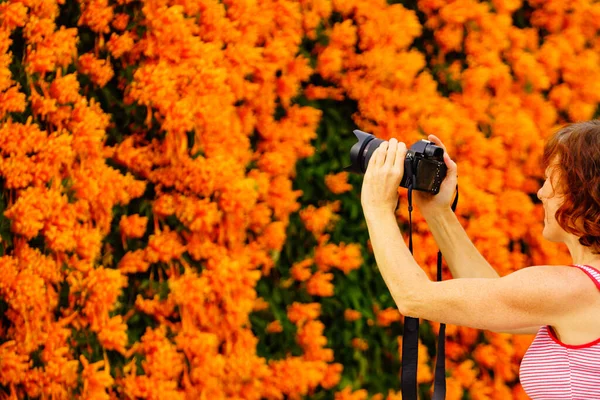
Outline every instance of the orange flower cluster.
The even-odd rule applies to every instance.
[[[11,340],[2,345],[1,377],[13,395],[70,398],[76,392],[83,398],[223,398],[233,396],[249,398],[293,398],[321,387],[330,389],[339,382],[342,367],[333,363],[333,350],[325,348],[324,325],[313,314],[309,320],[298,320],[298,342],[306,354],[271,364],[256,355],[256,340],[247,324],[257,299],[255,287],[260,276],[269,274],[285,242],[290,213],[298,211],[301,191],[292,189],[296,160],[310,156],[321,113],[317,108],[299,106],[294,99],[313,72],[308,58],[297,54],[304,36],[315,37],[320,21],[331,13],[331,6],[316,2],[273,1],[259,4],[234,2],[146,0],[137,10],[129,1],[79,0],[77,26],[95,33],[92,50],[78,55],[78,28],[56,25],[62,1],[42,0],[13,1],[0,5],[0,47],[4,49],[0,64],[0,175],[10,196],[4,217],[10,219],[14,244],[12,254],[0,258],[5,273],[0,280],[0,296],[8,306],[9,327],[0,326],[0,334]],[[115,80],[123,95],[123,110],[132,104],[147,111],[142,125],[114,126],[115,120],[89,92],[113,89]],[[27,89],[11,79],[11,33],[22,27],[27,50],[22,66],[27,75]],[[307,290],[320,296],[333,295],[332,274],[320,271],[307,278]],[[128,339],[128,322],[145,314],[160,324],[147,330],[136,343]],[[114,212],[149,192],[156,193],[144,211],[122,213],[114,225]],[[126,361],[112,377],[107,360],[88,357],[94,352],[117,351]],[[139,288],[134,306],[124,312],[121,295],[131,284]],[[98,345],[76,345],[71,333],[93,335]],[[108,130],[130,132],[112,146],[106,144]],[[15,122],[8,113],[24,113],[29,105],[32,113],[24,123]],[[42,367],[32,366],[32,352],[44,347]],[[44,252],[28,246],[31,240],[42,240]],[[273,323],[267,331],[281,332],[281,324]],[[136,357],[143,357],[142,370],[136,369]],[[68,296],[59,295],[63,284],[68,286]],[[154,128],[161,133],[155,136],[145,134]],[[253,134],[259,139],[255,146],[249,139]],[[126,78],[125,69],[132,71],[133,78]],[[275,116],[279,106],[284,116]],[[150,278],[140,282],[140,273]],[[81,346],[88,346],[84,357]]]
[[[599,5],[587,0],[575,2],[530,0],[526,9],[521,1],[416,0],[417,11],[381,0],[267,0],[258,2],[225,0],[11,0],[0,4],[0,199],[2,236],[0,266],[0,398],[171,399],[298,399],[321,390],[334,390],[336,400],[366,400],[365,389],[339,388],[344,366],[334,361],[334,349],[327,347],[327,328],[321,320],[321,298],[339,296],[337,275],[350,281],[364,263],[360,244],[330,241],[336,224],[343,222],[341,196],[357,197],[346,172],[326,174],[323,183],[337,200],[301,203],[303,192],[294,186],[297,162],[315,155],[313,144],[323,111],[297,100],[350,100],[358,104],[353,120],[362,130],[411,143],[430,133],[442,138],[461,170],[459,218],[483,255],[505,274],[531,264],[568,262],[565,249],[545,242],[540,235],[543,210],[528,197],[539,188],[539,159],[545,138],[559,123],[592,118],[600,100]],[[531,339],[488,333],[482,343],[476,330],[448,326],[448,398],[500,399],[525,396],[516,381],[519,362]],[[295,327],[295,340],[303,354],[268,361],[258,354],[250,313],[274,311],[269,303],[257,295],[257,284],[279,266],[294,212],[316,245],[289,263],[289,278],[273,285],[314,297],[311,303],[294,302],[264,328],[271,338],[289,334],[287,318]],[[421,215],[414,213],[416,259],[433,278],[437,247]],[[395,308],[374,309],[371,317],[345,303],[343,321],[386,329],[403,318]],[[419,383],[430,384],[433,364],[422,342],[419,347]],[[367,354],[376,343],[353,332],[350,345]],[[402,225],[409,219],[405,206],[397,214]],[[390,391],[385,399],[400,399],[400,394]]]

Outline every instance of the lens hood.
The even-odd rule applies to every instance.
[[[384,140],[376,138],[374,135],[358,130],[354,130],[353,132],[359,141],[353,145],[350,152],[351,165],[344,168],[344,170],[361,174],[365,173],[370,159],[373,153],[376,149]]]

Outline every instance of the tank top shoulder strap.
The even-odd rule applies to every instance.
[[[580,269],[584,272],[594,281],[596,286],[600,291],[600,270],[597,269],[588,265],[573,264],[569,265]]]

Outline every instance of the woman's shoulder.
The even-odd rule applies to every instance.
[[[599,290],[600,288],[600,266],[585,265],[579,264],[572,264],[568,266],[570,267],[574,267],[580,270],[586,274],[595,284],[595,285]]]
[[[548,301],[558,305],[563,304],[565,312],[569,314],[571,310],[580,310],[584,308],[590,307],[596,310],[600,307],[600,287],[597,280],[593,279],[590,275],[590,271],[571,265],[538,265],[524,268],[514,272],[501,279],[507,279],[507,283],[513,284],[527,290],[531,290],[532,294],[536,294],[542,296]],[[531,285],[531,289],[527,289],[527,285]]]
[[[559,264],[557,265],[537,265],[526,267],[515,272],[521,272],[528,275],[535,275],[540,274],[547,277],[569,277],[573,279],[579,279],[575,277],[580,277],[582,282],[586,281],[595,283],[600,281],[600,266],[596,266],[584,264]]]
[[[600,271],[597,267],[575,264],[557,264],[553,265],[535,265],[523,268],[512,273],[532,277],[537,276],[551,278],[570,277],[574,279],[578,279],[575,277],[585,277],[587,274],[587,278],[582,279],[582,281],[590,281],[589,273],[595,273],[596,275],[600,275]]]
[[[571,301],[578,306],[566,315],[553,327],[547,327],[549,336],[557,343],[565,347],[572,348],[588,347],[593,344],[597,346],[600,342],[600,320],[596,317],[600,311],[600,272],[596,266],[576,264],[550,266],[544,270],[551,270],[550,274],[554,274],[554,279],[564,279],[565,286],[570,286]]]

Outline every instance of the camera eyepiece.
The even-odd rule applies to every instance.
[[[427,145],[425,148],[425,155],[429,157],[438,158],[443,158],[443,152],[444,152],[442,148],[434,145]]]

